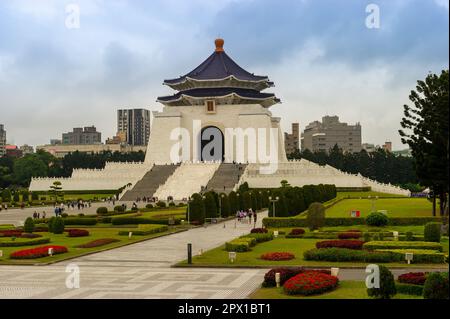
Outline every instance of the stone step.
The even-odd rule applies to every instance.
[[[167,180],[180,165],[154,165],[144,176],[141,180],[137,182],[133,188],[125,193],[121,200],[124,201],[134,201],[138,198],[147,197],[152,197],[160,185],[164,184]]]
[[[244,172],[247,165],[243,164],[222,163],[216,171],[212,178],[208,183],[205,190],[208,191],[213,190],[219,193],[223,192],[228,194],[232,191],[237,183],[238,183],[239,179]]]

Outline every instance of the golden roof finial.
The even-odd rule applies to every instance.
[[[224,52],[223,46],[224,44],[224,40],[221,38],[217,38],[215,41],[215,45],[216,47],[215,52]]]

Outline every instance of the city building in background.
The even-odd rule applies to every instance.
[[[62,158],[68,154],[77,151],[90,154],[94,154],[103,152],[108,151],[114,152],[119,151],[117,152],[125,153],[141,151],[146,152],[146,146],[134,146],[123,144],[98,144],[80,145],[76,145],[60,144],[58,145],[46,145],[36,146],[36,150],[43,150],[50,153],[58,158]]]
[[[337,144],[344,152],[358,152],[362,150],[361,126],[359,122],[354,125],[349,125],[346,123],[339,122],[339,116],[324,116],[321,121],[314,121],[307,125],[301,136],[301,146],[302,150],[308,149],[311,151],[323,151],[327,152]]]
[[[388,141],[386,141],[384,145],[382,147],[385,151],[390,152],[392,152],[392,142]]]
[[[292,133],[290,134],[286,132],[284,134],[284,138],[286,154],[291,154],[299,150],[300,147],[299,138],[300,140],[299,123],[292,123]]]
[[[4,129],[4,125],[2,124],[0,124],[0,157],[5,155],[6,153],[6,131]]]
[[[6,153],[5,155],[9,157],[18,158],[22,157],[23,155],[22,151],[15,145],[6,145],[5,148]]]
[[[33,146],[32,146],[25,144],[21,146],[18,148],[22,151],[22,155],[24,156],[29,154],[33,154],[34,153],[34,149]]]
[[[371,153],[375,151],[376,149],[376,148],[375,144],[367,143],[363,143],[362,145],[362,149],[366,151],[367,153]]]
[[[72,132],[64,133],[62,135],[62,144],[69,145],[82,145],[101,144],[101,133],[97,131],[95,126],[89,126],[91,127],[78,128],[74,128]]]
[[[148,144],[150,132],[150,111],[145,109],[121,109],[117,111],[117,136],[122,136],[119,134],[125,134],[125,142],[130,145],[139,146],[144,146]]]
[[[50,145],[55,145],[62,144],[62,140],[58,139],[51,139],[50,141]]]

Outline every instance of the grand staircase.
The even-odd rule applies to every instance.
[[[133,188],[125,193],[121,199],[121,201],[134,201],[138,198],[148,197],[152,197],[160,185],[164,184],[167,180],[180,165],[154,165],[144,176],[141,180],[137,182]]]
[[[213,190],[218,193],[230,193],[238,182],[240,177],[244,172],[247,164],[244,164],[222,163],[219,167],[215,172],[213,176],[209,181],[206,187],[205,191],[209,191]]]

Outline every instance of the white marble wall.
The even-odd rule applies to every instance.
[[[56,181],[60,181],[63,190],[110,190],[117,189],[129,183],[135,184],[152,167],[141,162],[135,163],[121,163],[111,162],[106,164],[104,169],[74,169],[71,177],[65,178],[58,177],[56,178],[32,178],[30,186],[30,191],[44,191],[49,190],[51,185]]]

